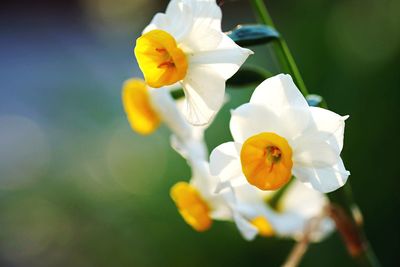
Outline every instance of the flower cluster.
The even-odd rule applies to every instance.
[[[231,112],[230,129],[234,141],[219,145],[209,154],[204,139],[204,132],[224,103],[226,80],[233,76],[252,52],[235,44],[221,29],[221,10],[214,0],[171,0],[165,13],[158,13],[137,40],[134,52],[145,79],[128,79],[123,86],[123,103],[129,123],[134,131],[144,135],[152,133],[162,122],[172,131],[171,145],[185,159],[192,170],[191,180],[177,183],[170,189],[170,194],[184,220],[196,231],[208,230],[214,220],[233,221],[245,239],[250,240],[258,236],[278,236],[299,239],[305,234],[308,224],[315,218],[322,218],[309,235],[310,240],[319,240],[333,230],[333,222],[323,214],[328,200],[324,193],[330,192],[344,185],[349,175],[345,168],[340,155],[343,145],[344,128],[346,118],[328,110],[309,106],[289,75],[281,74],[267,79],[255,89],[249,102],[238,107]],[[185,99],[175,99],[172,95],[182,88]]]

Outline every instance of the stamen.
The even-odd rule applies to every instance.
[[[175,67],[175,65],[172,59],[169,60],[161,63],[156,67],[161,68],[168,68]]]
[[[281,151],[278,147],[274,146],[268,146],[266,149],[266,159],[272,162],[272,164],[279,162],[279,161],[281,157],[282,152]]]
[[[160,53],[164,53],[168,51],[164,48],[156,48],[155,50]]]

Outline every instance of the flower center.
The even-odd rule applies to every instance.
[[[242,147],[240,156],[241,160],[242,170],[249,183],[257,187],[262,190],[275,190],[281,187],[289,181],[291,177],[291,170],[293,165],[292,158],[292,151],[286,139],[274,133],[266,132],[252,136],[245,141]]]
[[[155,131],[158,127],[161,122],[160,117],[151,104],[148,88],[144,81],[136,79],[130,79],[124,83],[122,96],[123,104],[126,113],[130,124],[133,130],[139,133],[144,135],[149,134]]]
[[[269,222],[268,220],[261,216],[258,216],[251,220],[251,224],[255,226],[258,230],[260,236],[269,237],[270,237],[274,235],[274,230],[272,226]]]
[[[177,207],[181,215],[186,222],[197,231],[204,231],[210,228],[212,223],[212,220],[209,214],[210,212],[209,206],[207,204],[196,189],[196,188],[185,182],[179,182],[172,187],[170,191],[170,195]]]
[[[266,149],[266,154],[267,160],[268,160],[275,163],[279,162],[279,161],[281,157],[282,152],[281,151],[278,147],[274,146],[267,146]]]
[[[183,79],[186,75],[188,65],[186,56],[178,46],[174,38],[168,33],[162,30],[152,30],[138,38],[136,42],[136,46],[134,50],[139,66],[143,73],[147,84],[152,87],[157,88],[164,86],[173,84]]]

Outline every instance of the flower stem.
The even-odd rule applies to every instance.
[[[299,71],[292,55],[284,39],[285,38],[280,37],[280,38],[273,42],[273,48],[279,62],[283,71],[291,74],[296,84],[302,93],[304,95],[308,95],[308,91],[303,80]],[[264,0],[251,0],[251,3],[259,21],[260,22],[271,27],[276,28],[269,13],[263,1]]]
[[[329,214],[336,224],[338,230],[350,254],[358,266],[365,266],[378,267],[380,264],[375,255],[367,239],[363,229],[362,216],[353,198],[349,182],[341,188],[327,195],[331,203]],[[274,51],[278,59],[282,69],[292,75],[295,82],[304,96],[308,96],[308,91],[304,83],[300,73],[285,41],[282,36],[278,40],[274,41],[273,46]],[[268,26],[276,28],[267,9],[263,0],[250,0],[250,1],[259,21]]]

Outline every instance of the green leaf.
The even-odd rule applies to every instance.
[[[266,79],[272,76],[273,75],[269,72],[261,68],[256,66],[247,65],[243,67],[235,74],[235,75],[228,80],[227,81],[227,85],[237,87],[241,86],[245,86],[253,84],[259,84],[265,80]]]
[[[269,26],[256,24],[254,25],[238,25],[236,28],[226,34],[233,40],[233,41],[239,45],[244,47],[256,45],[266,44],[274,40],[279,39],[280,35],[275,29]]]

